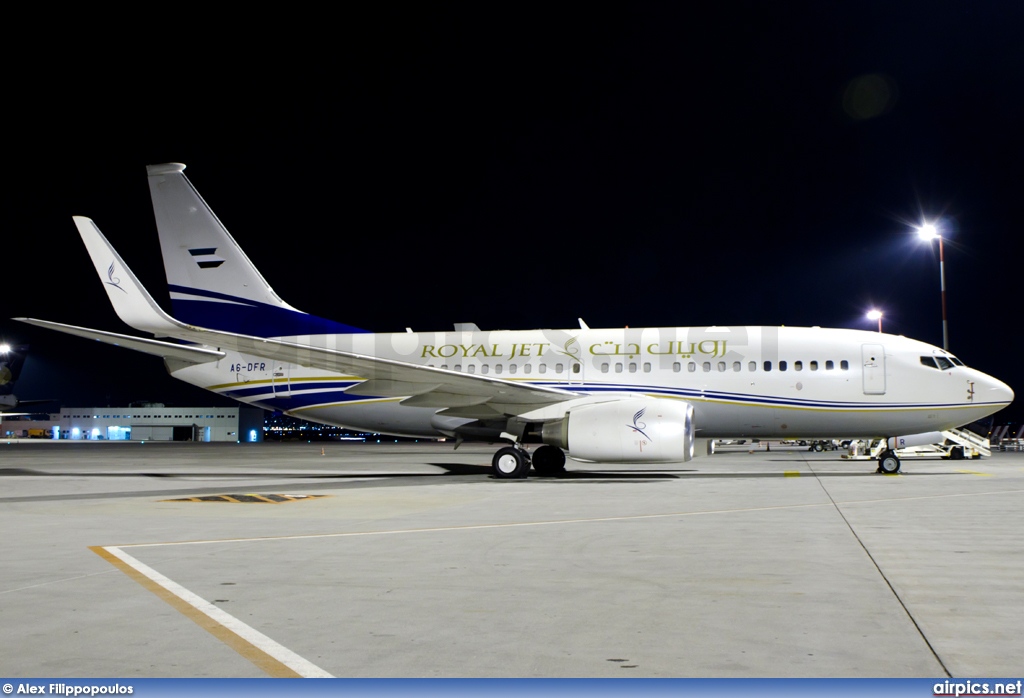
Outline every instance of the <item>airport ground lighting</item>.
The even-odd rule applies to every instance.
[[[870,320],[877,320],[878,326],[878,332],[882,334],[882,320],[883,314],[881,310],[873,309],[867,312],[867,318]]]
[[[10,352],[11,350],[11,346],[5,343],[0,343],[0,354],[6,354]]]
[[[940,270],[940,280],[942,311],[943,341],[943,349],[949,350],[945,275],[944,270],[944,262],[943,239],[940,230],[935,223],[925,222],[917,228],[917,233],[922,240],[929,242],[937,238],[939,242]]]

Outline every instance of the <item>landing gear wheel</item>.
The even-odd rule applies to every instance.
[[[520,479],[525,478],[530,467],[530,460],[524,452],[514,447],[503,447],[496,452],[492,459],[492,467],[496,478],[503,479]]]
[[[878,472],[885,474],[894,474],[899,472],[900,468],[900,460],[892,450],[883,452],[881,455],[878,462]]]
[[[536,449],[533,454],[532,461],[533,467],[536,472],[541,475],[551,476],[560,474],[565,471],[565,453],[560,449],[550,445],[545,445]]]

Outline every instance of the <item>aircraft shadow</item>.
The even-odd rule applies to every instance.
[[[368,473],[289,473],[213,472],[191,473],[154,472],[88,473],[69,471],[41,471],[19,468],[0,468],[0,477],[55,477],[126,479],[143,477],[176,481],[174,488],[83,493],[56,493],[0,497],[0,503],[131,498],[171,498],[231,493],[231,489],[272,493],[276,487],[295,488],[295,481],[302,480],[304,490],[312,491],[440,484],[457,479],[468,484],[482,484],[496,480],[489,466],[463,463],[429,463],[444,471],[439,473],[406,473],[394,472]],[[787,474],[778,471],[756,472],[712,472],[687,469],[672,470],[616,471],[569,470],[554,476],[544,476],[531,473],[528,479],[509,482],[538,482],[579,483],[612,482],[637,484],[682,479],[731,479],[780,478]],[[876,472],[867,468],[862,471],[824,472],[800,472],[799,478],[845,478],[878,477]],[[962,473],[900,472],[901,476],[967,476]],[[197,478],[217,478],[237,481],[238,484],[185,482]],[[253,480],[267,480],[258,485]]]

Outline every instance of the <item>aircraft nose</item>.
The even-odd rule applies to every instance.
[[[986,376],[986,392],[985,401],[990,402],[1010,404],[1014,398],[1014,391],[1005,383],[989,376]]]

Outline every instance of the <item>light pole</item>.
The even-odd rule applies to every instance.
[[[946,288],[944,266],[943,239],[936,225],[932,223],[925,222],[917,228],[918,235],[921,239],[929,242],[937,238],[939,242],[940,268],[940,280],[942,312],[943,340],[943,348],[948,351],[949,348],[948,337],[947,305],[946,300]]]
[[[867,314],[867,318],[870,320],[877,320],[878,326],[878,332],[882,334],[882,320],[883,314],[880,310],[872,309]]]

